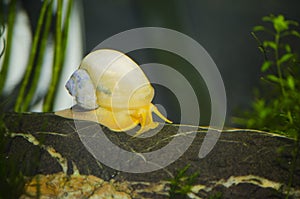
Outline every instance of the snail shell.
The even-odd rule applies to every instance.
[[[139,66],[133,60],[123,53],[115,50],[106,49],[102,49],[90,53],[83,59],[78,70],[75,71],[67,82],[66,87],[70,94],[75,97],[76,103],[86,111],[80,112],[76,112],[75,110],[69,109],[56,112],[55,114],[63,117],[70,118],[94,121],[103,125],[114,131],[124,131],[129,130],[140,124],[141,128],[136,134],[136,136],[150,129],[157,127],[158,123],[153,121],[152,116],[152,111],[165,121],[171,123],[167,118],[165,118],[151,102],[154,96],[154,90],[149,81]]]

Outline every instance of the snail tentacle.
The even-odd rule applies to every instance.
[[[78,105],[84,108],[89,110],[98,108],[97,99],[95,92],[96,90],[88,72],[86,70],[82,69],[78,69],[73,73],[71,77],[66,84],[66,88],[72,96],[74,96]]]

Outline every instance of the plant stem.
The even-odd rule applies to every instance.
[[[44,57],[44,55],[48,39],[49,31],[52,19],[52,14],[53,0],[51,0],[47,9],[47,12],[45,26],[43,32],[42,38],[41,39],[41,43],[39,49],[39,53],[37,59],[35,68],[31,84],[28,92],[26,96],[25,97],[24,103],[22,107],[22,110],[27,111],[36,91],[38,82],[40,78],[40,75]]]
[[[279,44],[280,36],[280,32],[276,32],[275,39],[276,47],[275,51],[275,55],[276,65],[277,71],[279,78],[281,90],[284,97],[286,96],[286,93],[284,87],[283,78],[281,68],[281,66],[279,62]]]
[[[276,32],[275,37],[276,48],[275,53],[275,57],[277,70],[279,78],[281,90],[282,94],[284,98],[287,98],[286,93],[284,86],[283,77],[281,69],[281,65],[279,61],[279,48],[280,36],[280,32]],[[288,106],[286,111],[286,115],[290,124],[293,124],[293,118],[292,114],[290,110],[290,107]]]
[[[65,21],[63,26],[62,37],[63,38],[62,43],[61,62],[62,66],[64,63],[63,58],[64,60],[66,52],[66,51],[68,40],[69,27],[71,15],[72,8],[73,4],[73,0],[68,0],[67,10],[66,12]],[[56,100],[57,91],[56,93],[55,91],[53,102]],[[60,71],[58,72],[59,76],[63,68],[64,67],[60,67]],[[55,90],[56,90],[58,86],[58,82],[56,86]],[[59,81],[60,79],[61,75],[58,80]]]
[[[62,65],[61,56],[62,48],[61,50],[62,40],[62,17],[63,1],[61,0],[57,0],[56,22],[55,40],[54,59],[53,64],[52,77],[49,89],[44,101],[43,110],[44,112],[48,112],[53,109],[55,92],[56,90],[59,79],[59,74],[61,70]]]
[[[2,57],[5,51],[5,47],[6,49],[5,44],[6,46],[5,40],[6,39],[2,38],[5,30],[5,27],[4,22],[0,22],[1,23],[0,26],[1,24],[0,33],[0,39],[2,39],[3,44],[3,48],[1,50],[0,55],[0,59]],[[1,15],[0,17],[2,17]]]
[[[42,26],[44,22],[44,19],[47,8],[48,0],[45,0],[43,3],[38,21],[38,22],[35,34],[33,40],[33,42],[28,63],[25,74],[23,82],[21,86],[19,94],[17,98],[17,101],[15,105],[14,109],[16,112],[25,111],[25,110],[22,106],[26,89],[27,89],[32,71],[33,71],[33,67],[36,54],[37,53],[38,43],[40,36]]]
[[[0,93],[1,95],[6,81],[6,80],[8,69],[10,58],[12,42],[13,33],[14,29],[14,24],[16,12],[16,0],[12,0],[10,3],[9,8],[8,20],[7,29],[7,42],[4,59],[3,61],[2,68],[0,72]]]

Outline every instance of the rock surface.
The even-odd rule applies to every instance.
[[[83,184],[98,183],[99,187],[93,187],[100,193],[107,188],[110,193],[119,194],[129,198],[168,198],[168,192],[170,185],[168,180],[174,177],[179,169],[183,168],[189,163],[188,174],[199,172],[199,176],[197,177],[187,198],[207,198],[215,196],[214,198],[284,198],[289,191],[291,198],[300,198],[300,160],[294,158],[293,153],[298,146],[294,140],[264,132],[252,130],[234,129],[223,130],[217,143],[209,154],[202,158],[198,158],[199,150],[206,134],[208,128],[173,125],[165,125],[159,133],[150,137],[138,138],[133,138],[125,133],[115,133],[95,123],[70,120],[58,117],[50,113],[46,114],[25,114],[7,113],[4,119],[11,136],[11,140],[7,153],[8,157],[18,157],[18,166],[26,176],[35,176],[39,174],[44,183],[53,180],[57,182],[68,182],[75,191],[77,186],[83,189]],[[116,145],[127,151],[133,152],[135,161],[123,161],[119,168],[125,169],[142,167],[146,161],[151,163],[151,159],[145,158],[144,154],[158,150],[169,144],[173,140],[178,137],[192,142],[191,146],[177,160],[165,167],[151,172],[135,173],[126,172],[111,168],[95,158],[90,152],[84,145],[83,139],[87,137],[91,145],[96,147],[100,137],[99,129],[103,129],[103,135]],[[119,154],[103,152],[100,157],[117,161],[122,160],[123,155]],[[26,190],[34,195],[33,185],[38,177],[34,177],[27,184]],[[178,151],[183,150],[180,145],[172,145],[170,155]],[[60,183],[60,186],[55,186],[55,190],[70,190],[69,187],[62,187],[67,183]],[[169,154],[161,153],[161,158],[167,159]],[[80,191],[81,198],[86,198],[84,191]],[[288,185],[292,178],[290,190]],[[163,167],[156,164],[157,168]],[[109,147],[107,151],[113,151]]]

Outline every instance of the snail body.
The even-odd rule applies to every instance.
[[[123,53],[115,50],[107,49],[101,49],[92,52],[85,57],[80,64],[79,69],[75,71],[67,82],[66,87],[70,94],[75,98],[77,105],[84,109],[84,111],[77,112],[71,109],[68,109],[56,112],[55,114],[63,117],[93,121],[97,122],[107,127],[113,131],[126,131],[131,129],[140,124],[141,128],[136,134],[136,136],[150,129],[156,128],[158,123],[153,121],[152,116],[152,112],[159,116],[160,118],[169,123],[172,123],[159,112],[156,106],[151,103],[154,96],[154,90],[149,81],[139,66],[133,60]]]

